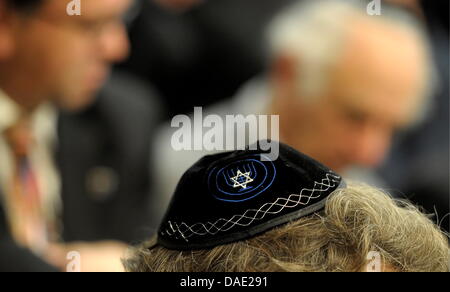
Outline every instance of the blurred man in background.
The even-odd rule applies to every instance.
[[[278,16],[270,28],[270,63],[266,77],[250,81],[233,100],[205,110],[205,114],[216,114],[223,116],[230,114],[276,114],[280,116],[280,140],[311,156],[337,171],[344,172],[358,165],[372,170],[383,161],[391,144],[392,135],[400,129],[406,128],[421,120],[432,88],[431,66],[425,38],[417,21],[402,12],[383,7],[383,15],[369,18],[365,8],[347,1],[304,1],[308,3],[294,5]],[[180,176],[188,166],[205,153],[189,151],[176,152],[169,147],[174,129],[165,129],[156,141],[155,156],[158,160],[157,171],[160,175],[161,193],[170,196]],[[370,178],[358,178],[373,183]]]
[[[359,15],[356,11],[352,12],[341,3],[325,2],[321,8],[319,4],[310,9],[294,9],[276,20],[271,30],[272,56],[271,87],[274,96],[272,106],[273,112],[280,114],[281,124],[280,134],[286,141],[322,161],[334,169],[341,171],[356,165],[371,168],[378,166],[387,154],[393,133],[397,130],[405,128],[418,121],[424,109],[431,87],[431,65],[426,45],[426,40],[420,32],[420,26],[401,12],[389,11],[386,6],[381,17],[368,17],[363,9]],[[316,137],[320,133],[334,142],[326,143]]]
[[[52,0],[0,0],[0,210],[0,270],[51,270],[50,266],[38,259],[35,255],[61,269],[65,268],[67,251],[76,251],[80,253],[83,265],[82,270],[120,270],[120,260],[127,242],[139,239],[135,228],[145,228],[149,222],[147,198],[148,194],[148,170],[149,128],[152,114],[146,100],[136,99],[129,91],[127,96],[104,95],[95,100],[96,93],[108,78],[111,64],[127,57],[129,46],[122,18],[132,0],[109,0],[81,1],[81,16],[69,16],[65,10],[70,1]],[[85,243],[59,244],[63,242],[81,242]],[[82,114],[70,114],[85,109]]]

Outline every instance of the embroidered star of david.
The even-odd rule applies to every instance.
[[[250,172],[242,173],[239,169],[236,176],[231,178],[231,179],[234,183],[234,186],[232,187],[236,188],[240,187],[243,189],[241,190],[247,189],[247,185],[255,180],[250,177]]]

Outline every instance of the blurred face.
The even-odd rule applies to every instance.
[[[77,110],[89,104],[107,77],[112,63],[119,61],[127,57],[129,47],[125,29],[121,21],[121,17],[130,4],[130,0],[107,0],[81,1],[81,16],[69,16],[66,12],[66,6],[71,1],[46,0],[41,8],[30,15],[23,15],[14,11],[10,27],[13,43],[13,54],[1,63],[1,85],[11,95],[31,105],[48,100],[53,100],[64,108],[71,110]]]
[[[394,32],[379,24],[361,29],[355,26],[342,57],[330,73],[331,79],[327,90],[312,103],[301,103],[291,107],[292,111],[288,116],[290,121],[281,119],[282,131],[287,142],[336,170],[340,171],[352,165],[375,167],[382,162],[391,144],[392,134],[411,123],[422,100],[421,94],[423,87],[424,54],[419,43],[416,39],[404,32]]]

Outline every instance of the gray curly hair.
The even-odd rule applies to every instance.
[[[176,251],[157,246],[155,237],[149,242],[130,251],[130,256],[123,261],[127,271],[138,272],[272,272],[281,271],[304,272],[318,272],[365,271],[370,262],[369,255],[376,251],[380,256],[381,270],[386,271],[416,272],[449,271],[449,252],[448,237],[430,219],[409,203],[395,200],[380,190],[362,184],[350,184],[347,188],[336,191],[329,197],[324,211],[288,224],[251,239],[200,251]]]

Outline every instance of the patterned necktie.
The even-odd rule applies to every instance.
[[[4,135],[10,146],[13,156],[13,173],[11,178],[10,189],[8,193],[8,210],[12,234],[17,242],[22,245],[29,248],[38,254],[42,253],[45,249],[48,243],[47,226],[39,189],[38,181],[30,160],[30,152],[33,146],[34,141],[31,126],[29,118],[24,117],[12,127],[5,131]]]

